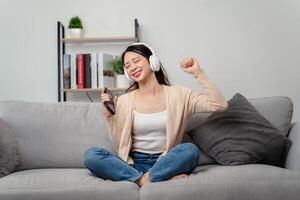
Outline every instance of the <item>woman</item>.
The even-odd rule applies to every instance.
[[[125,50],[122,55],[122,59],[125,75],[135,82],[127,90],[125,94],[121,95],[115,100],[116,110],[116,114],[113,115],[102,105],[103,112],[105,116],[110,137],[118,149],[118,156],[114,155],[102,148],[93,147],[87,150],[85,154],[85,166],[93,173],[99,177],[116,181],[128,181],[135,182],[140,187],[148,182],[155,182],[186,177],[196,168],[199,157],[199,150],[197,146],[192,143],[181,143],[184,130],[190,116],[196,112],[218,112],[226,110],[228,106],[226,101],[221,93],[207,77],[195,58],[186,58],[180,64],[183,71],[193,75],[197,82],[202,85],[204,89],[204,93],[197,93],[196,91],[180,85],[171,86],[160,62],[157,56],[150,46],[144,43],[134,43]],[[107,94],[101,93],[102,102],[110,100]]]

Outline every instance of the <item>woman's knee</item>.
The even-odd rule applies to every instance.
[[[109,152],[105,149],[97,147],[92,147],[90,148],[85,152],[84,157],[84,163],[87,167],[88,166],[93,163],[97,159],[102,159],[108,156],[109,154]]]
[[[198,147],[198,146],[193,143],[182,143],[178,145],[178,149],[179,148],[184,151],[185,151],[185,155],[189,156],[192,159],[198,160],[198,159],[200,155],[200,151]]]

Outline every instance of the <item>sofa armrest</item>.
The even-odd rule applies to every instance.
[[[300,171],[300,124],[298,121],[297,123],[293,123],[289,133],[288,137],[292,142],[292,144],[288,152],[285,164],[285,168],[289,169],[294,170]]]

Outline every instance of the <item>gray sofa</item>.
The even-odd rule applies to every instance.
[[[14,200],[18,199],[27,200],[43,199],[60,200],[68,199],[73,200],[111,200],[121,199],[136,200],[192,199],[205,200],[294,200],[300,199],[300,129],[299,124],[291,122],[293,108],[291,100],[286,97],[270,97],[266,98],[249,99],[250,103],[276,127],[293,142],[286,159],[285,169],[273,166],[260,164],[254,164],[235,166],[221,166],[203,152],[200,156],[199,165],[188,178],[153,183],[149,183],[140,188],[135,183],[123,181],[116,182],[99,178],[90,173],[83,165],[83,154],[90,146],[104,147],[116,155],[115,147],[109,139],[104,119],[100,111],[100,103],[69,102],[59,103],[8,101],[0,101],[0,115],[13,131],[20,146],[22,164],[16,172],[0,178],[0,200]],[[199,125],[209,114],[196,113],[190,120],[186,129],[187,133]],[[192,142],[186,134],[183,142]]]

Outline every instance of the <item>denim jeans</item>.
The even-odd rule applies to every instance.
[[[115,181],[129,181],[134,182],[140,178],[143,174],[149,171],[149,182],[155,182],[167,180],[175,176],[183,173],[190,174],[196,167],[198,162],[199,156],[199,148],[195,144],[191,143],[183,143],[177,145],[169,151],[166,155],[157,160],[161,153],[154,154],[150,154],[134,151],[129,154],[134,161],[134,165],[130,165],[123,160],[118,156],[112,154],[106,150],[102,148],[94,147],[90,148],[85,152],[84,159],[84,164],[92,173],[101,178],[105,179],[109,179]]]

